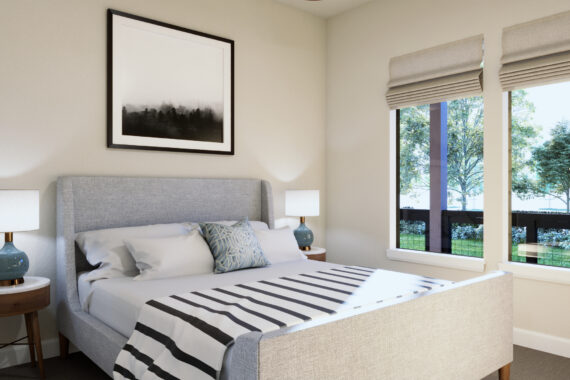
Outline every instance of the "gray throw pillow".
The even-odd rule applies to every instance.
[[[241,269],[266,266],[270,263],[265,256],[252,228],[247,219],[230,226],[213,223],[200,223],[201,228],[215,260],[215,273],[223,273]]]

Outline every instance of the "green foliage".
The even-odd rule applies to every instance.
[[[566,250],[570,249],[570,229],[550,229],[538,228],[538,242],[543,244],[549,247],[555,247],[560,248]]]
[[[513,245],[525,243],[526,241],[526,229],[523,227],[518,227],[514,226],[511,230],[512,230],[512,243]]]
[[[480,194],[483,190],[483,101],[482,97],[471,97],[448,102],[448,118],[447,122],[448,150],[447,157],[448,191],[458,194],[457,200],[461,202],[461,209],[466,210],[468,197]]]
[[[570,209],[570,123],[566,120],[559,121],[551,133],[551,138],[539,147],[532,148],[541,129],[533,123],[533,116],[535,109],[534,104],[526,99],[527,93],[524,89],[511,92],[511,99],[512,115],[511,119],[512,159],[512,190],[522,199],[528,199],[536,197],[552,196],[564,202],[569,213]]]
[[[465,224],[453,223],[452,228],[452,239],[459,240],[472,240],[483,241],[483,225]]]
[[[411,194],[414,188],[422,187],[429,188],[429,165],[430,161],[429,152],[430,129],[429,118],[429,105],[404,108],[400,110],[400,194]]]
[[[551,132],[551,139],[547,141],[541,146],[534,148],[532,155],[536,172],[538,179],[536,189],[532,189],[536,195],[550,195],[561,200],[565,203],[568,212],[570,212],[570,124],[568,120],[561,120]]]
[[[448,102],[448,122],[447,126],[448,152],[447,172],[448,176],[448,190],[457,194],[465,211],[467,203],[467,198],[481,193],[483,189],[483,97],[473,97]],[[429,188],[430,146],[430,105],[416,106],[400,109],[400,194],[413,194],[413,190],[419,188]]]
[[[425,234],[426,230],[426,227],[425,222],[421,221],[408,221],[400,219],[400,234],[410,234],[421,235]]]
[[[528,92],[524,90],[519,90],[511,92],[511,122],[512,172],[512,190],[522,199],[527,199],[530,194],[534,193],[533,189],[531,155],[531,147],[535,142],[541,128],[534,123],[533,117],[535,110],[534,104],[527,99]]]

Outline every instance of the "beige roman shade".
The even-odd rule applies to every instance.
[[[482,89],[483,34],[465,39],[393,58],[390,61],[390,81],[388,85],[389,89],[386,95],[387,101],[391,109],[424,104],[428,104],[480,94]]]
[[[570,11],[505,28],[502,35],[503,53],[501,61],[500,78],[503,90],[507,91],[539,84],[546,84],[570,79]]]

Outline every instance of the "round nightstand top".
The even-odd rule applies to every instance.
[[[48,286],[50,283],[50,279],[42,277],[37,277],[32,276],[28,277],[24,277],[24,282],[23,284],[8,286],[0,286],[0,295],[8,294],[21,293],[30,291],[42,288]]]
[[[308,255],[313,255],[326,253],[326,249],[324,248],[314,246],[313,245],[309,251],[302,251],[303,254]]]

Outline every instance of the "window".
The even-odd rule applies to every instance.
[[[398,224],[396,244],[398,248],[476,257],[483,257],[483,97],[470,97],[452,101],[398,109],[396,114],[397,130],[397,197],[396,212]]]
[[[511,91],[509,95],[511,124],[511,199],[512,221],[512,241],[510,261],[570,268],[570,108],[567,103],[570,92],[570,82],[556,84]]]
[[[391,116],[391,160],[395,161],[391,167],[390,179],[394,182],[390,196],[391,206],[391,242],[386,256],[392,259],[479,271],[484,269],[482,242],[483,222],[482,204],[483,198],[483,103],[481,95],[483,90],[483,34],[390,58],[390,77],[386,99],[391,110],[396,110]],[[461,256],[441,255],[437,253],[456,254]],[[435,253],[420,253],[426,251]]]

